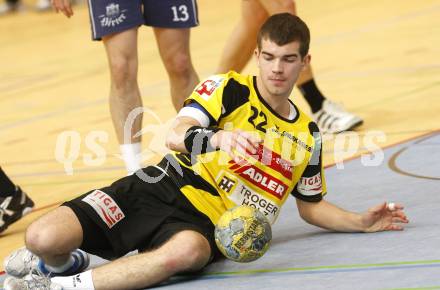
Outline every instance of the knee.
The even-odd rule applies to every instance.
[[[281,6],[280,10],[283,12],[291,13],[291,14],[295,15],[297,14],[296,10],[296,6],[295,1],[290,0],[288,1],[284,1]]]
[[[26,231],[25,238],[25,242],[26,246],[30,251],[39,256],[47,254],[52,252],[56,247],[55,241],[58,234],[53,231],[52,227],[45,225],[41,225],[38,221],[31,224]]]
[[[257,10],[252,12],[252,15],[248,15],[250,16],[246,18],[248,19],[244,19],[244,23],[241,25],[246,26],[250,28],[255,30],[253,31],[258,31],[261,27],[263,23],[267,20],[269,16],[265,10]]]
[[[186,235],[187,237],[185,243],[179,243],[179,247],[176,247],[173,252],[167,254],[165,261],[165,266],[167,270],[174,273],[195,271],[199,270],[205,266],[208,262],[211,254],[210,246],[207,240],[201,234],[194,232],[185,231],[176,235]]]
[[[164,64],[167,70],[167,71],[171,78],[190,78],[193,70],[193,68],[191,60],[189,53],[181,52],[179,52],[164,58]]]
[[[137,83],[137,79],[136,81],[137,75],[137,61],[124,56],[119,56],[117,57],[110,57],[109,63],[110,67],[112,84],[116,89],[124,89]]]
[[[295,1],[289,0],[283,0],[285,1],[280,1],[274,2],[274,4],[273,6],[268,9],[270,9],[269,13],[272,15],[278,13],[290,13],[294,15],[296,15],[296,6]]]

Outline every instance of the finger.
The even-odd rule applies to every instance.
[[[242,147],[244,150],[243,154],[255,154],[257,149],[254,145],[250,142],[249,141],[245,135],[237,134],[236,137],[236,141],[238,146]],[[248,151],[249,151],[249,153],[245,152]]]
[[[393,223],[409,223],[409,220],[405,219],[407,218],[393,217],[392,220]]]
[[[230,156],[234,162],[242,167],[248,165],[248,163],[244,157],[240,154],[237,154],[237,150],[233,149],[231,152]]]
[[[258,136],[254,134],[251,134],[247,132],[241,131],[240,134],[240,136],[244,138],[250,147],[249,147],[252,153],[255,154],[260,146],[261,142],[262,144],[262,139]]]
[[[236,163],[243,167],[243,166],[247,166],[248,165],[248,161],[247,163],[246,159],[239,155],[235,155],[234,160]]]
[[[400,204],[391,202],[386,204],[388,205],[387,206],[388,210],[392,211],[399,210],[403,210],[404,208],[404,206]]]
[[[239,135],[236,140],[236,144],[235,148],[244,156],[249,156],[255,153],[255,148],[252,147],[249,143],[247,139],[243,136]]]
[[[246,137],[249,141],[258,145],[259,144],[263,142],[263,139],[257,134],[259,133],[255,133],[242,131],[241,134],[242,135]]]
[[[401,204],[397,203],[395,203],[395,209],[398,210],[403,210],[404,208],[405,207]]]
[[[240,155],[243,150],[242,148],[240,152],[240,150],[241,146],[239,145],[235,139],[231,139],[226,143],[225,143],[222,149],[222,150],[226,152],[234,162],[240,165],[243,165],[243,159]]]
[[[404,230],[404,227],[400,225],[394,224],[392,224],[388,226],[385,230],[392,231],[400,231]]]
[[[407,218],[406,214],[402,211],[399,210],[397,211],[392,212],[392,216],[394,217],[398,217],[402,218],[407,219]]]

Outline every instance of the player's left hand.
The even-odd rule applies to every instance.
[[[403,210],[404,208],[402,204],[387,203],[385,202],[381,204],[371,208],[365,213],[362,216],[362,222],[364,226],[364,232],[392,231],[399,231],[404,229],[403,224],[409,223],[409,221]]]

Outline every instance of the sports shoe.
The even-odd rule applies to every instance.
[[[326,99],[324,101],[321,109],[312,115],[321,131],[321,132],[326,133],[338,133],[350,130],[361,125],[364,122],[361,118],[345,110],[341,105]]]
[[[51,281],[49,277],[43,275],[39,272],[34,270],[23,278],[19,278],[8,276],[5,280],[3,286],[5,290],[62,290],[63,288],[62,286]]]
[[[27,194],[22,191],[20,187],[16,187],[16,192],[14,195],[4,198],[0,198],[0,233],[4,231],[11,224],[15,222],[25,215],[32,211],[34,206],[34,202],[27,196]]]
[[[4,269],[7,274],[12,276],[21,278],[30,273],[32,269],[38,268],[39,259],[37,255],[32,254],[27,248],[23,247],[15,251],[5,258],[4,263]]]
[[[61,276],[66,276],[75,274],[84,271],[88,267],[90,263],[90,259],[88,254],[81,250],[77,249],[71,253],[74,259],[74,264],[68,269],[62,273],[51,273],[46,268],[43,262],[39,257],[35,255],[26,248],[22,247],[15,251],[5,258],[4,262],[4,266],[5,272],[9,275],[16,277],[21,278],[31,273],[35,269],[46,276],[50,276],[54,274]]]
[[[5,2],[0,4],[0,15],[6,14],[9,13],[17,12],[23,9],[23,3],[22,5],[21,1],[13,2],[9,2],[5,1]]]

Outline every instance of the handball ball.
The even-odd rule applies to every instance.
[[[221,216],[215,228],[215,241],[220,251],[229,259],[238,262],[251,262],[261,257],[268,250],[272,238],[271,225],[265,216],[258,210],[250,206],[242,205],[228,210]]]

